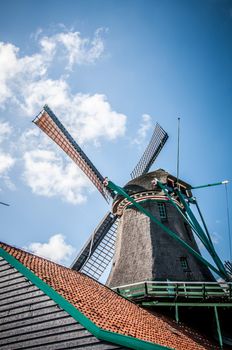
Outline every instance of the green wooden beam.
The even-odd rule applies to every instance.
[[[199,214],[205,230],[205,232],[207,235],[208,239],[213,247],[213,243],[210,236],[207,226],[201,211],[197,201],[195,197],[191,203],[195,204]]]
[[[225,280],[229,280],[230,279],[224,266],[222,262],[216,252],[211,242],[208,238],[204,232],[202,228],[198,222],[190,208],[190,207],[186,202],[181,192],[177,189],[175,189],[175,191],[185,208],[185,209],[193,222],[194,222],[195,226],[196,227],[198,232],[207,239],[209,243],[209,247],[208,251],[220,271],[222,275]]]
[[[184,219],[190,226],[192,229],[196,234],[201,241],[204,246],[205,246],[207,250],[210,248],[209,244],[208,239],[205,238],[205,235],[202,235],[201,231],[199,232],[192,221],[191,222],[191,218],[189,219],[176,204],[173,200],[173,199],[168,192],[167,188],[163,185],[160,181],[156,180],[157,181],[157,185],[162,189],[169,200],[172,204],[178,211]]]

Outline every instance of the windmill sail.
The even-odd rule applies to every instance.
[[[55,115],[47,105],[45,105],[42,111],[33,121],[39,128],[43,131],[56,143],[61,147],[64,151],[80,168],[88,177],[106,200],[109,201],[110,197],[113,198],[113,193],[109,192],[103,184],[104,179],[103,177],[89,159],[80,147],[75,141]]]
[[[151,166],[154,162],[158,155],[162,149],[168,138],[168,135],[158,123],[157,123],[151,139],[143,155],[134,169],[131,174],[131,178],[133,179],[138,177],[148,172]]]
[[[230,275],[232,279],[232,262],[230,261],[225,261],[225,264],[224,264],[227,271]]]
[[[103,219],[99,225],[86,243],[82,250],[77,257],[71,266],[72,269],[77,270],[83,272],[93,278],[98,280],[101,276],[112,259],[114,254],[114,246],[116,237],[117,221],[117,217],[112,214],[113,213],[108,212]]]

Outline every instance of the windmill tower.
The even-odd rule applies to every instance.
[[[119,216],[120,218],[116,243],[116,251],[113,262],[113,267],[107,282],[108,285],[114,287],[144,281],[149,281],[153,280],[158,281],[215,281],[209,270],[177,242],[163,232],[163,229],[153,222],[145,214],[134,208],[130,208],[130,202],[122,196],[117,196],[113,204],[112,210],[114,214]],[[159,170],[137,177],[128,183],[124,188],[126,192],[157,218],[169,228],[175,232],[196,251],[200,254],[194,237],[190,227],[175,207],[169,203],[164,191],[157,186],[153,184],[154,177],[163,183],[167,183],[171,186],[176,179],[160,168]],[[179,180],[179,185],[183,191],[191,186]],[[176,203],[181,209],[180,203],[175,199]]]

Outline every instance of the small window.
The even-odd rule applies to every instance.
[[[165,221],[167,220],[167,216],[165,203],[159,202],[158,203],[158,207],[161,221]]]
[[[180,262],[182,267],[184,271],[188,271],[187,270],[189,271],[189,267],[188,262],[186,257],[180,257]]]

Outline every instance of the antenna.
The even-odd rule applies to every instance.
[[[225,181],[223,182],[225,186],[226,200],[227,217],[228,232],[229,242],[229,251],[230,261],[232,264],[232,252],[231,239],[230,224],[229,207],[228,195],[228,191],[227,187],[228,181]]]
[[[177,184],[178,186],[179,176],[179,156],[180,140],[180,117],[178,117],[178,139],[177,143],[178,141],[177,146]]]

